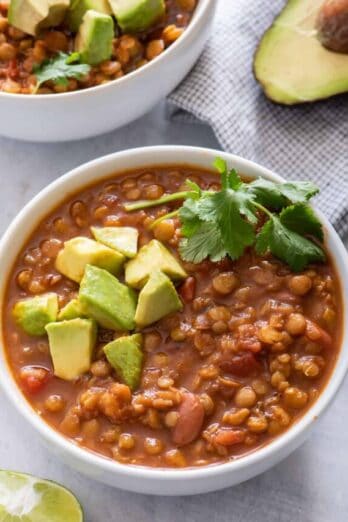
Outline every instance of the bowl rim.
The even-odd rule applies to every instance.
[[[19,412],[40,434],[51,445],[58,446],[67,456],[88,466],[92,466],[97,472],[107,472],[119,477],[165,481],[201,479],[217,476],[222,477],[260,464],[275,454],[285,453],[285,447],[291,447],[304,431],[308,430],[315,421],[321,416],[335,396],[342,383],[348,368],[348,299],[343,292],[343,308],[342,319],[344,324],[340,351],[327,383],[316,401],[302,417],[286,431],[264,446],[240,458],[206,466],[175,469],[123,464],[105,457],[79,446],[53,428],[37,414],[20,390],[9,367],[1,332],[0,330],[0,349],[3,353],[4,363],[0,362],[0,384],[4,392]],[[55,199],[55,194],[65,194],[58,201],[63,202],[69,192],[75,193],[76,189],[69,191],[72,180],[82,179],[82,186],[87,186],[91,183],[83,184],[83,177],[86,172],[93,169],[101,170],[108,166],[110,174],[124,171],[128,169],[108,165],[134,158],[142,158],[143,166],[178,165],[187,165],[205,168],[203,159],[211,163],[217,154],[237,169],[251,177],[261,176],[282,183],[284,179],[270,170],[236,155],[212,149],[187,146],[162,145],[130,149],[110,154],[93,160],[73,169],[49,184],[27,203],[14,219],[0,241],[0,273],[5,262],[6,245],[11,243],[20,229],[21,223],[27,220],[33,210],[44,209],[47,215],[45,200],[49,198]],[[325,228],[326,241],[340,279],[342,290],[348,285],[348,254],[341,240],[332,226],[320,211],[315,209]],[[180,154],[188,157],[186,161],[165,161],[166,155],[179,158]],[[107,179],[108,175],[94,172],[95,180]],[[26,233],[17,249],[17,254],[28,238]],[[6,288],[6,284],[0,295],[0,307],[4,301],[2,298]],[[2,313],[1,313],[0,328],[2,328]]]
[[[149,71],[150,72],[157,67],[160,67],[163,61],[170,58],[178,50],[187,43],[193,33],[206,13],[211,4],[218,0],[199,0],[189,24],[181,36],[162,53],[154,59],[137,69],[121,77],[102,84],[69,92],[46,94],[34,94],[8,93],[0,90],[0,98],[3,97],[10,99],[21,99],[25,98],[29,100],[43,100],[60,99],[69,97],[84,96],[98,92],[104,89],[112,88],[116,85],[122,85],[133,80],[139,80],[139,76]]]

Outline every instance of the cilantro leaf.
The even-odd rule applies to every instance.
[[[182,239],[179,246],[179,251],[182,258],[184,260],[195,263],[199,263],[209,257],[214,262],[220,261],[222,259],[226,256],[226,252],[221,235],[220,234],[214,223],[202,223],[192,237]]]
[[[54,57],[44,61],[41,65],[34,68],[34,73],[37,79],[37,83],[35,89],[35,93],[43,83],[50,80],[59,85],[67,86],[69,78],[81,79],[84,75],[88,74],[91,68],[90,65],[86,64],[77,63],[80,59],[79,53],[68,54],[60,52]]]
[[[217,157],[214,162],[213,166],[217,169],[221,176],[221,182],[223,190],[228,188],[236,190],[241,187],[243,183],[236,170],[234,169],[228,170],[227,163],[221,157]]]
[[[255,215],[256,210],[252,203],[253,199],[249,194],[242,190],[235,191],[230,189],[229,189],[213,193],[211,196],[201,200],[197,207],[197,211],[200,218],[204,221],[211,221],[223,218],[224,213],[228,211],[228,207],[233,207],[239,213],[246,217],[252,224],[256,224],[258,220],[256,214]]]
[[[245,248],[253,243],[255,239],[254,227],[241,216],[245,216],[253,224],[257,223],[257,218],[255,214],[255,210],[252,206],[248,195],[242,192],[227,189],[220,192],[217,192],[201,201],[197,208],[199,216],[203,221],[214,222],[217,224],[216,228],[219,229],[225,248],[227,254],[233,259],[237,259],[243,253]]]
[[[304,234],[312,236],[323,242],[324,237],[322,225],[312,208],[302,203],[298,203],[298,204],[287,207],[280,214],[280,219],[283,225],[284,225],[291,230],[300,234]]]
[[[197,204],[195,200],[191,199],[187,199],[179,210],[179,217],[182,224],[181,231],[182,235],[186,237],[190,237],[196,233],[201,224],[201,221],[198,215]]]
[[[295,182],[284,183],[278,185],[281,193],[284,196],[292,203],[305,203],[319,192],[319,189],[316,185],[309,181],[297,181]]]
[[[256,201],[261,204],[268,208],[278,210],[282,208],[286,205],[286,198],[282,194],[278,186],[280,185],[263,178],[259,178],[248,184],[245,186],[245,190],[250,193],[254,195]]]
[[[265,224],[258,235],[256,242],[256,249],[258,253],[264,253],[269,249],[271,253],[283,261],[287,263],[294,272],[302,271],[307,265],[313,262],[321,262],[325,261],[325,253],[320,247],[313,242],[286,227],[277,216],[273,215]]]
[[[280,184],[262,178],[258,178],[249,184],[244,185],[245,190],[254,194],[256,201],[268,208],[279,210],[287,205],[288,200],[292,203],[305,203],[320,191],[313,183],[305,181],[299,181]]]
[[[253,245],[258,254],[263,254],[268,251],[289,265],[293,271],[300,271],[312,262],[323,262],[325,258],[324,250],[310,238],[323,242],[323,227],[314,212],[307,204],[308,200],[318,192],[318,188],[311,182],[302,181],[280,184],[261,178],[245,184],[235,170],[229,170],[226,162],[221,158],[216,158],[214,165],[221,175],[221,191],[202,190],[197,183],[186,180],[186,190],[164,195],[156,200],[141,201],[124,205],[126,211],[138,210],[169,203],[179,200],[184,200],[181,207],[158,219],[161,220],[178,215],[180,219],[182,239],[179,246],[180,254],[184,260],[198,263],[209,257],[214,263],[228,255],[233,261],[242,256],[246,248]],[[260,219],[260,213],[269,218],[256,234]]]

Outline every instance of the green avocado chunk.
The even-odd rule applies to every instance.
[[[139,385],[141,377],[143,354],[141,349],[142,343],[142,334],[133,334],[135,335],[121,337],[107,344],[104,348],[104,352],[108,361],[115,370],[124,383],[128,385],[134,391]]]
[[[56,293],[48,293],[19,301],[14,305],[12,313],[17,324],[27,333],[34,336],[40,336],[46,334],[45,327],[48,323],[56,321],[58,310],[58,299]]]
[[[69,28],[72,32],[77,32],[85,14],[89,10],[93,10],[99,13],[110,15],[112,11],[109,4],[107,0],[72,0],[67,16],[67,21]]]
[[[91,364],[93,351],[95,347],[97,330],[95,322],[90,319],[77,318],[70,320],[50,323],[46,326],[49,342],[50,352],[54,368],[54,374],[58,377],[65,380],[73,380],[89,370]]]
[[[88,315],[94,318],[102,327],[110,329],[125,331],[134,329],[135,325],[134,319],[137,299],[133,290],[122,284],[113,276],[105,270],[89,265],[87,265],[80,287],[79,298],[81,304]]]
[[[81,281],[87,264],[94,265],[109,271],[114,274],[118,274],[124,262],[125,258],[122,254],[91,239],[84,237],[76,237],[65,242],[64,247],[58,254],[56,259],[55,266],[58,271],[70,279],[78,283]]]
[[[112,54],[112,43],[114,36],[114,23],[112,17],[98,12],[94,10],[88,10],[84,15],[75,40],[75,51],[79,52],[81,57],[82,62],[92,65],[96,65],[110,58]]]
[[[91,231],[95,239],[99,242],[120,252],[127,257],[132,258],[136,255],[137,251],[138,233],[137,229],[130,227],[91,227]]]
[[[183,305],[172,282],[166,275],[159,271],[152,273],[148,281],[140,292],[135,317],[136,325],[141,328],[149,325],[157,321],[163,317],[175,311],[182,310]]]
[[[317,37],[316,22],[322,2],[315,0],[288,0],[287,4],[264,35],[254,56],[254,73],[256,78],[260,83],[267,97],[278,103],[290,105],[318,100],[348,91],[348,54],[343,54],[330,51],[324,48]]]
[[[83,309],[79,300],[75,298],[76,299],[73,299],[69,302],[59,311],[58,316],[58,320],[60,321],[65,320],[69,320],[77,318],[83,318],[88,317],[86,313]]]
[[[136,257],[127,263],[125,269],[125,280],[128,285],[137,288],[141,288],[146,282],[153,271],[160,270],[174,280],[180,280],[188,277],[185,271],[173,255],[159,241],[154,239],[140,249]]]
[[[119,25],[123,32],[138,32],[145,31],[148,29],[164,15],[165,11],[165,4],[164,0],[109,0],[111,7]]]
[[[63,20],[70,3],[70,0],[11,0],[8,15],[8,20],[11,25],[25,32],[34,36],[39,33],[42,28],[51,27],[59,25]]]

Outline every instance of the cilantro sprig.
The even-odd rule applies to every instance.
[[[76,52],[68,54],[60,52],[55,56],[45,61],[40,65],[35,67],[33,71],[36,77],[37,81],[34,91],[35,94],[40,86],[47,81],[51,80],[56,84],[66,86],[68,85],[68,79],[73,78],[78,80],[90,72],[91,67],[88,64],[80,63],[80,54]]]
[[[247,247],[253,246],[259,255],[269,252],[287,264],[296,272],[303,270],[309,263],[324,262],[326,257],[322,247],[323,237],[322,225],[307,201],[320,191],[312,182],[300,181],[280,184],[261,178],[257,179],[250,183],[245,183],[234,169],[229,170],[224,160],[217,158],[213,164],[221,175],[221,191],[204,191],[196,184],[189,180],[186,181],[187,190],[165,195],[156,200],[135,202],[124,205],[127,212],[164,204],[183,199],[182,207],[158,218],[151,226],[155,226],[161,221],[173,216],[180,218],[182,239],[179,246],[180,256],[186,261],[198,263],[208,258],[215,262],[229,256],[233,261],[241,257]]]

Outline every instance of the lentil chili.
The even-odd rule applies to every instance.
[[[190,21],[196,5],[196,0],[166,0],[166,9],[164,18],[147,32],[130,34],[114,33],[112,58],[92,67],[90,72],[81,79],[71,79],[65,84],[48,81],[36,91],[35,87],[37,82],[34,69],[48,59],[57,56],[58,52],[73,52],[75,35],[70,32],[64,24],[55,28],[42,31],[38,37],[34,37],[10,25],[7,18],[9,2],[0,0],[0,91],[17,94],[48,94],[74,91],[99,85],[119,78],[141,67],[157,57],[182,35]]]
[[[260,256],[250,249],[236,262],[226,259],[217,263],[206,261],[198,264],[182,263],[189,276],[177,288],[184,305],[183,311],[167,316],[144,330],[143,350],[145,354],[140,387],[134,392],[119,379],[104,356],[103,346],[121,334],[108,330],[99,330],[98,343],[90,370],[74,382],[63,381],[53,375],[48,343],[45,337],[34,338],[27,335],[15,324],[11,312],[13,305],[20,299],[50,291],[58,293],[60,308],[77,295],[78,285],[54,270],[54,260],[66,240],[79,236],[91,237],[90,226],[131,226],[139,230],[139,247],[157,237],[178,257],[177,248],[180,237],[179,221],[175,218],[163,221],[150,231],[149,226],[155,219],[176,208],[177,203],[126,214],[123,208],[124,201],[159,198],[163,193],[176,192],[188,177],[205,189],[217,189],[219,185],[213,172],[180,167],[155,167],[115,175],[70,197],[37,226],[14,266],[9,280],[4,316],[4,335],[9,363],[15,379],[34,410],[55,429],[83,447],[123,463],[154,466],[182,467],[207,465],[239,457],[256,450],[284,432],[314,403],[329,378],[339,352],[342,327],[340,285],[332,261],[312,266],[296,275],[285,265],[270,255]]]

